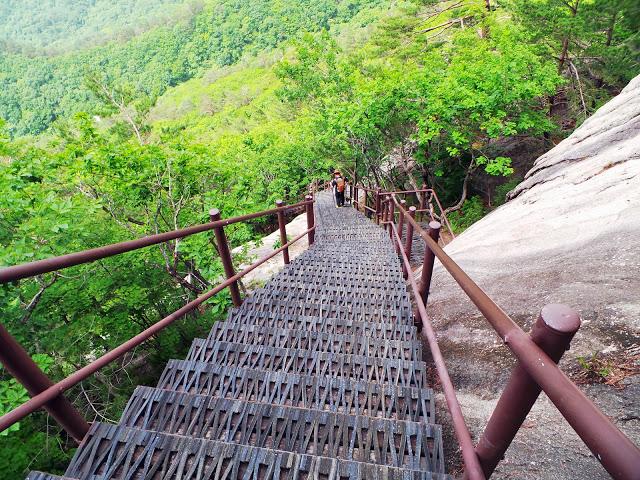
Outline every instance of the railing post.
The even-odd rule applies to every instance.
[[[392,240],[392,242],[394,237],[392,225],[395,223],[395,204],[392,197],[390,195],[389,200],[389,206],[388,204],[389,212],[389,221],[392,222],[388,225],[389,235]]]
[[[489,478],[506,451],[541,392],[539,385],[532,379],[519,362],[514,369],[483,434],[476,448],[476,452],[486,477]],[[533,340],[556,364],[568,348],[571,340],[580,327],[581,321],[579,315],[567,305],[552,304],[543,307],[537,321],[534,325],[530,334]]]
[[[380,223],[380,210],[381,206],[380,204],[381,200],[381,196],[380,194],[381,190],[379,187],[376,189],[375,198],[375,223],[378,224]]]
[[[383,228],[386,230],[388,226],[386,223],[388,219],[388,203],[387,201],[384,197],[381,201],[381,220],[383,224]]]
[[[425,244],[425,250],[422,269],[421,278],[419,285],[420,294],[425,305],[427,304],[427,301],[430,287],[433,269],[435,259],[435,255],[429,246]],[[432,221],[429,224],[428,234],[437,244],[441,227],[440,222]]]
[[[407,234],[405,242],[405,251],[408,259],[411,260],[411,256],[413,236],[413,224],[407,221]],[[415,219],[416,209],[413,205],[409,208],[408,215]],[[405,266],[403,262],[403,275],[406,280],[411,273],[411,272],[407,270],[406,264]]]
[[[306,208],[307,226],[308,230],[315,226],[314,209],[313,203],[307,203]],[[315,230],[311,230],[308,234],[308,240],[309,246],[313,245],[315,237]],[[308,202],[312,201],[311,197],[308,196],[304,198]]]
[[[423,183],[421,186],[421,190],[424,190],[420,193],[419,198],[419,204],[420,216],[419,214],[420,219],[424,219],[424,214],[423,210],[425,209],[426,201],[425,203],[426,196],[426,192],[424,191],[426,189],[426,184]]]
[[[368,205],[368,193],[366,189],[363,189],[364,195],[364,199],[363,203],[364,207],[363,208],[363,212],[367,218],[371,218],[367,209]]]
[[[284,214],[284,210],[280,210],[277,212],[277,216],[280,234],[280,238],[281,246],[284,246],[288,241],[286,231],[286,227]],[[283,250],[283,257],[285,265],[290,263],[289,251],[288,247]],[[281,200],[276,200],[275,205],[279,208],[284,206],[284,202]],[[309,196],[313,197],[312,195]]]
[[[228,243],[223,226],[214,227],[214,231],[219,252],[225,273],[227,278],[230,278],[235,275],[235,271],[233,265]],[[238,308],[242,303],[238,283],[236,280],[229,287],[233,304]],[[213,222],[221,219],[221,217],[219,209],[212,209],[210,212],[210,220]]]
[[[400,204],[401,208],[399,210],[398,232],[400,239],[401,242],[403,238],[404,220],[404,212],[406,205],[406,201],[404,200],[400,200]],[[400,246],[399,243],[396,247],[397,254],[400,255]]]
[[[28,354],[0,323],[0,362],[4,367],[28,392],[32,397],[53,386],[52,382],[37,365]],[[82,441],[90,427],[80,413],[65,396],[61,394],[43,407],[62,427],[78,443]]]

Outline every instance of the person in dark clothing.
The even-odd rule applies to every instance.
[[[336,208],[343,207],[345,200],[345,192],[347,183],[347,179],[343,176],[339,170],[335,170],[333,179],[331,183],[335,196]]]

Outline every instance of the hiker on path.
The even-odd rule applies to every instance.
[[[347,179],[343,176],[339,170],[335,170],[334,173],[333,179],[331,183],[335,196],[336,208],[343,207],[345,200],[345,194]]]

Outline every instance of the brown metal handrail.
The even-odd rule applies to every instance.
[[[408,278],[413,291],[423,329],[422,333],[426,336],[444,393],[446,402],[451,415],[456,436],[461,449],[466,472],[471,480],[484,480],[485,478],[477,456],[476,456],[470,433],[464,419],[461,408],[456,396],[454,388],[443,359],[432,324],[429,318],[417,284],[413,275],[409,274]],[[411,272],[411,266],[396,225],[390,221],[390,226],[400,251],[405,269]]]
[[[307,200],[298,203],[246,215],[224,219],[181,229],[143,237],[138,239],[116,243],[83,251],[45,259],[0,269],[0,284],[34,276],[90,262],[176,239],[207,231],[260,217],[298,208],[307,205],[311,200]]]
[[[362,207],[365,211],[369,211],[373,213],[377,223],[380,217],[385,211],[384,204],[386,199],[393,195],[422,194],[420,202],[420,208],[416,208],[416,213],[429,213],[432,221],[442,221],[447,228],[451,238],[455,238],[456,236],[444,210],[437,194],[434,189],[428,188],[424,184],[422,188],[413,190],[385,191],[378,189],[367,188],[361,185],[354,185],[355,197],[353,201],[353,205],[358,208]],[[439,218],[435,218],[432,209],[424,207],[426,193],[430,193],[429,199],[434,199],[439,211]],[[367,193],[373,194],[375,200],[373,209],[367,205]],[[358,201],[357,194],[359,190],[365,190],[365,198],[364,205]],[[430,205],[432,200],[429,200]]]
[[[275,256],[288,250],[291,245],[308,234],[310,245],[314,243],[315,221],[313,210],[313,199],[308,195],[304,202],[239,217],[216,221],[201,225],[168,233],[171,238],[176,238],[197,233],[196,229],[208,227],[200,231],[215,229],[222,230],[223,226],[246,220],[305,206],[307,214],[307,230],[238,273],[231,275],[223,282],[140,333],[57,383],[53,384],[35,364],[24,350],[0,323],[0,361],[15,378],[26,387],[31,395],[29,400],[0,417],[0,433],[28,415],[43,407],[48,411],[75,440],[81,441],[90,427],[82,416],[63,395],[63,393],[131,350],[196,308],[227,287],[231,287],[244,276]],[[52,265],[63,265],[57,269],[84,263],[162,242],[157,238],[167,239],[166,234],[151,235],[151,244],[143,241],[147,239],[137,239],[143,245],[131,248],[132,242],[124,242],[84,252],[47,259],[51,262],[43,265],[40,261],[16,267],[10,267],[12,273],[7,276],[8,280],[25,278],[25,272],[34,271],[45,273]],[[223,256],[223,263],[231,261]],[[77,260],[86,255],[84,262]],[[212,216],[218,213],[212,210]]]
[[[455,263],[429,234],[414,219],[393,195],[394,203],[402,216],[424,240],[428,248],[440,261],[518,359],[523,368],[540,387],[608,472],[616,479],[637,479],[640,471],[640,450],[590,401],[543,350]],[[448,391],[446,387],[445,394],[448,406],[451,402],[454,406],[450,411],[454,420],[454,426],[462,420],[461,413],[456,407],[455,392]],[[429,324],[425,308],[420,308],[422,297],[416,294],[419,312],[422,322]],[[396,240],[402,252],[406,269],[408,260],[403,248],[401,238],[394,228]],[[439,375],[441,368],[446,369],[440,355],[438,362],[434,356]],[[408,275],[413,288],[416,283],[412,275]],[[448,374],[440,377],[444,387]],[[467,473],[472,479],[476,470]],[[428,289],[429,285],[421,285],[421,290]],[[461,443],[462,450],[469,448]],[[390,221],[392,229],[396,226]]]

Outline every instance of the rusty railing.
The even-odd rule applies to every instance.
[[[551,401],[613,478],[628,480],[640,478],[640,451],[582,392],[556,365],[580,325],[579,315],[565,305],[548,305],[544,307],[529,336],[444,252],[437,242],[441,225],[433,220],[430,224],[426,232],[415,219],[415,208],[406,209],[404,203],[391,193],[384,223],[399,253],[415,298],[417,313],[440,379],[456,436],[462,451],[466,479],[475,480],[489,478],[509,446],[541,391],[545,392]],[[438,345],[434,329],[425,307],[427,301],[435,258],[439,259],[444,268],[448,271],[515,356],[518,362],[478,444],[474,447],[442,355]],[[422,272],[419,283],[414,277],[409,260],[413,236],[408,234],[403,246],[402,222],[406,222],[426,243]],[[395,223],[394,210],[399,214],[398,224]]]
[[[41,408],[45,409],[71,437],[80,443],[89,429],[89,425],[82,415],[63,394],[68,390],[131,350],[196,308],[212,297],[226,288],[230,288],[233,302],[237,307],[242,301],[237,282],[251,271],[282,252],[285,265],[289,260],[288,248],[306,235],[310,245],[314,243],[315,222],[312,196],[306,196],[303,202],[286,206],[280,201],[276,202],[276,208],[242,216],[225,219],[220,219],[220,213],[216,208],[210,211],[210,222],[203,224],[83,251],[10,267],[0,270],[0,284],[6,283],[109,257],[153,245],[207,231],[214,231],[225,273],[227,279],[210,290],[154,324],[142,332],[83,367],[57,383],[53,383],[35,363],[24,349],[10,334],[0,323],[0,361],[11,375],[26,388],[31,398],[0,418],[0,432]],[[234,269],[228,244],[224,231],[225,226],[273,214],[277,215],[282,246],[237,273]],[[284,212],[306,209],[307,229],[287,243],[286,227],[283,223]]]
[[[401,195],[405,197],[412,195],[418,197],[418,204],[415,209],[416,217],[422,221],[424,221],[426,215],[431,221],[437,221],[444,224],[451,238],[455,238],[455,234],[435,190],[428,188],[423,184],[421,188],[414,190],[384,191],[380,189],[373,189],[358,185],[353,185],[352,205],[356,208],[375,220],[379,224],[383,216],[387,215],[388,204],[391,200],[392,195]],[[364,192],[364,201],[360,201],[360,192]]]

